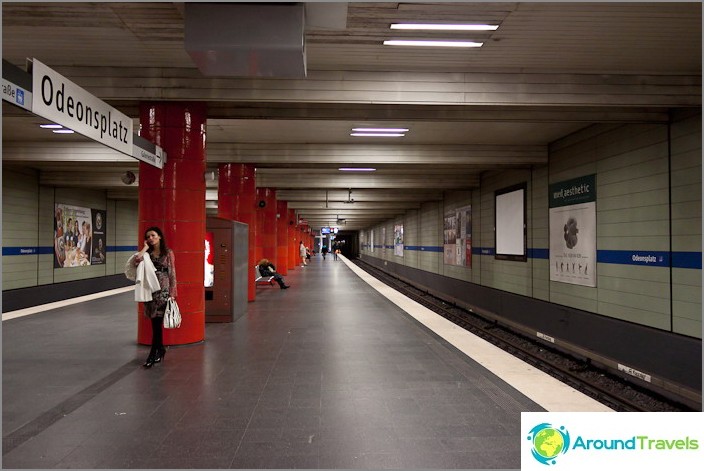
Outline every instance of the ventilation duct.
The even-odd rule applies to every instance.
[[[185,49],[203,75],[211,77],[270,77],[301,78],[306,76],[306,63],[304,38],[305,16],[303,4],[261,4],[211,3],[185,3]]]

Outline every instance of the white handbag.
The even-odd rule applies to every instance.
[[[166,307],[163,322],[163,327],[167,329],[180,328],[182,318],[181,317],[180,310],[176,301],[174,298],[170,298],[167,300]]]

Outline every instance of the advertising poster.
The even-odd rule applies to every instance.
[[[445,213],[444,220],[443,236],[444,240],[444,263],[448,264],[471,267],[471,254],[472,244],[471,240],[472,228],[471,205],[454,209]]]
[[[105,233],[105,211],[82,207],[62,204],[55,204],[54,233],[54,268],[66,268],[101,264],[105,264],[105,252],[106,248]]]
[[[592,287],[596,287],[596,194],[595,175],[587,176],[550,185],[549,191],[550,265],[550,280],[555,281]]]
[[[381,244],[382,252],[385,253],[387,244],[386,243],[386,227],[382,227],[381,232]]]
[[[205,232],[205,241],[204,272],[204,288],[213,287],[214,283],[214,260],[212,246],[213,248],[214,232]]]
[[[106,258],[107,241],[106,236],[106,228],[107,224],[106,217],[106,212],[103,210],[91,210],[94,230],[93,231],[93,246],[91,260],[91,265],[105,264]]]
[[[395,255],[403,257],[404,244],[403,233],[403,225],[394,225],[394,253]]]
[[[456,250],[455,248],[457,236],[457,216],[454,209],[445,213],[443,221],[443,243],[444,253],[443,260],[445,264],[455,264]]]

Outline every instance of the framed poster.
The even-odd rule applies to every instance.
[[[553,184],[549,186],[550,280],[552,281],[596,287],[596,175],[590,175]]]
[[[97,209],[56,203],[55,207],[54,228],[54,268],[65,268],[104,264],[106,259],[106,211]]]
[[[403,235],[403,225],[394,225],[394,253],[395,255],[403,257],[404,244]]]

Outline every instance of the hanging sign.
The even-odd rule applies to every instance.
[[[32,111],[36,114],[123,153],[133,157],[133,124],[132,119],[75,84],[34,58],[32,64],[33,90],[33,100]]]
[[[32,101],[31,80],[27,74],[9,62],[3,59],[2,62],[2,99],[14,105],[29,111],[32,111]]]

